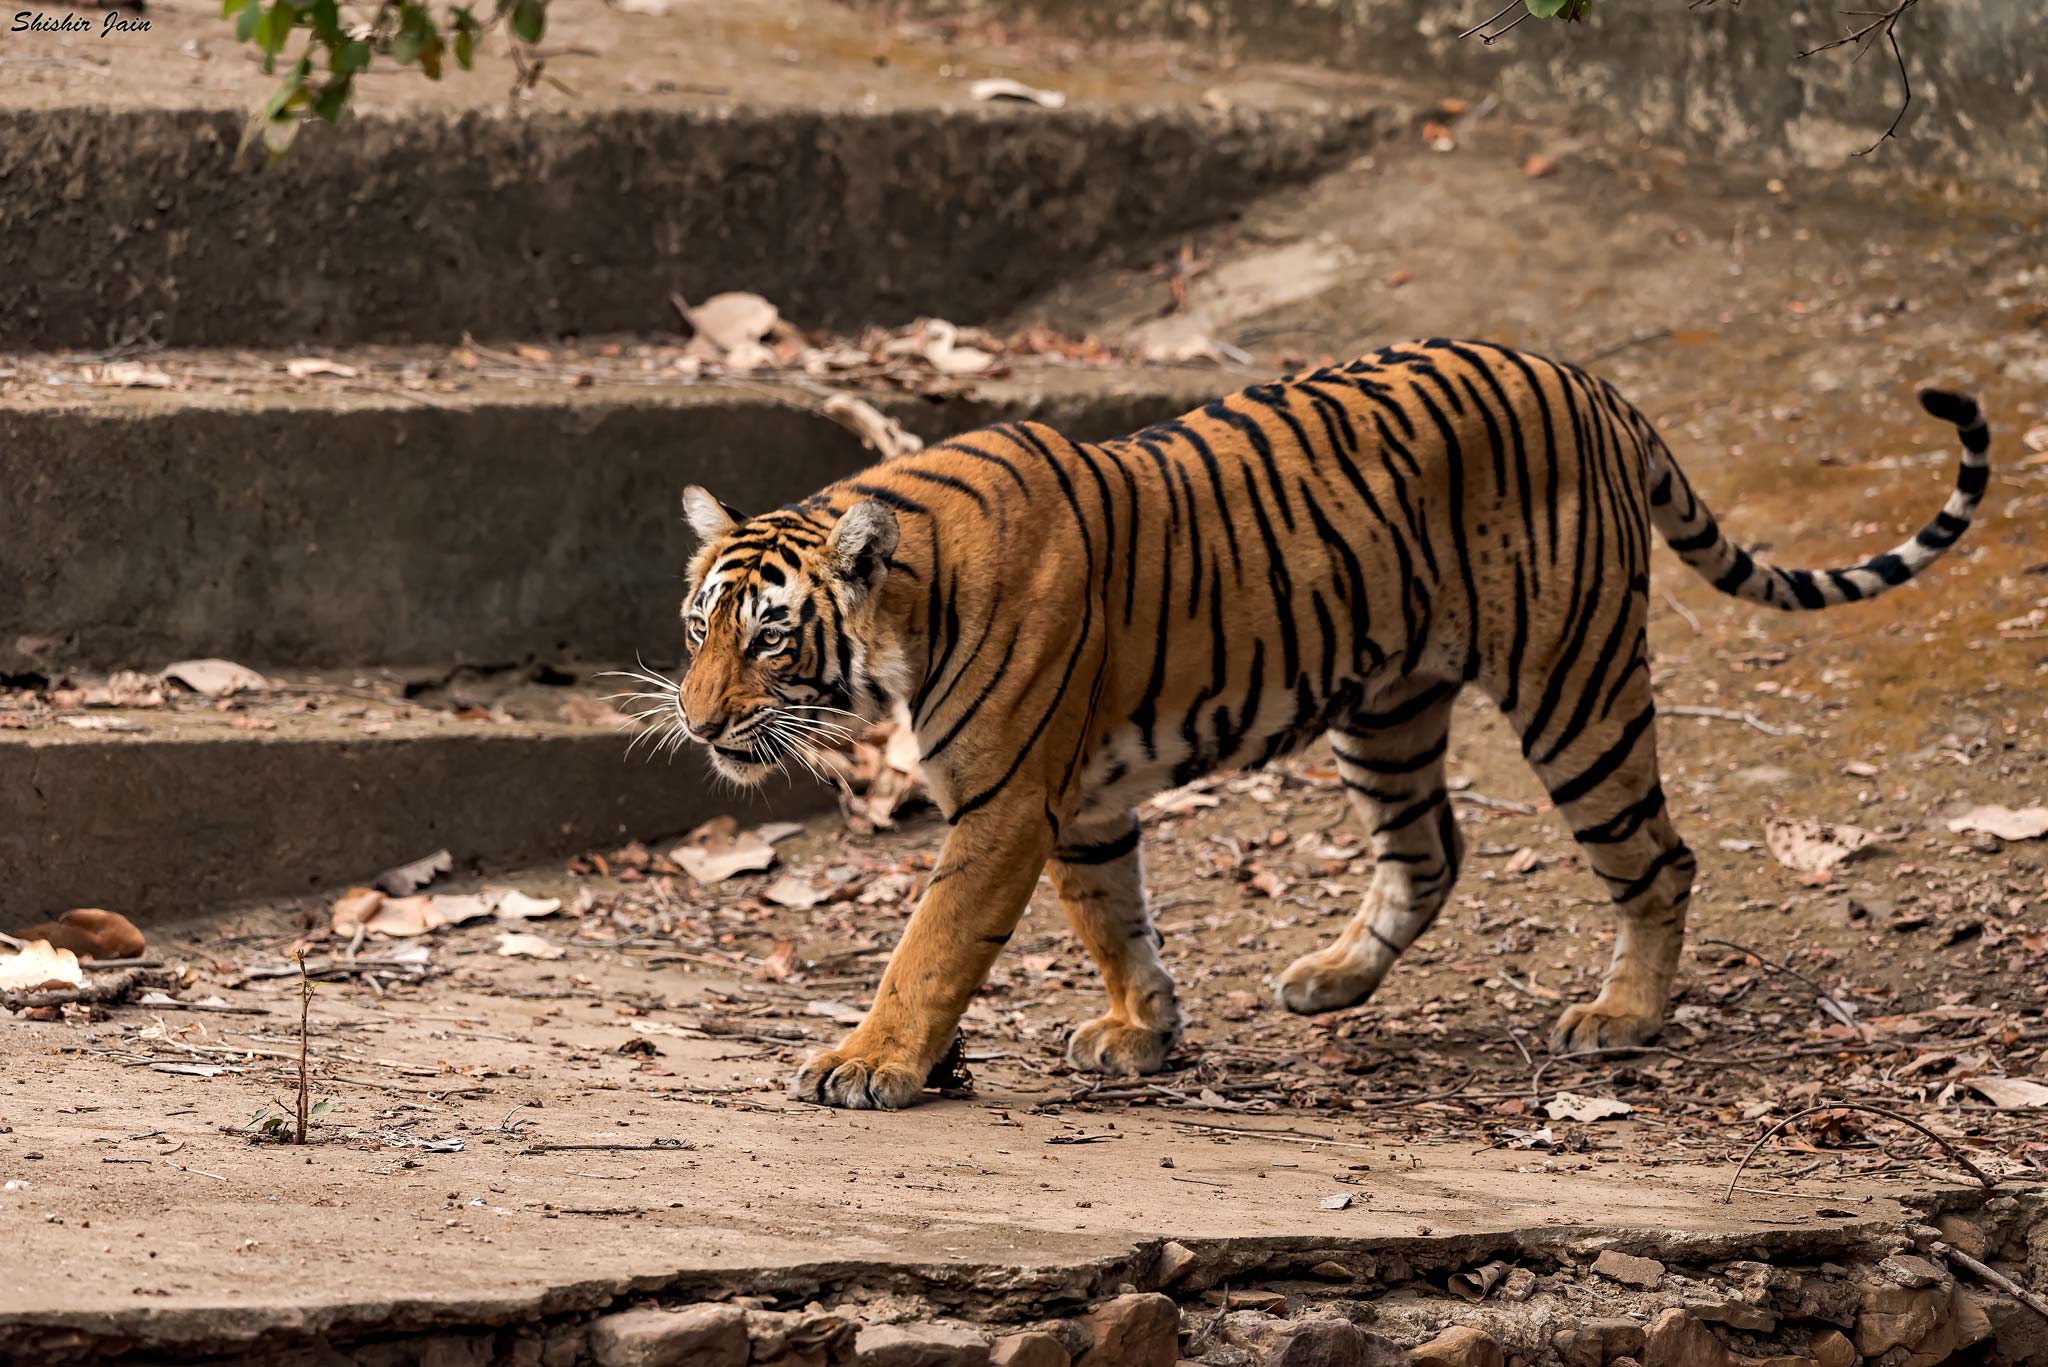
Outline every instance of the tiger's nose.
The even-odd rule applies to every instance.
[[[729,728],[725,722],[719,721],[700,723],[691,720],[686,712],[682,718],[685,733],[692,739],[701,743],[709,743]]]

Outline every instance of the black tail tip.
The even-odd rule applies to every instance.
[[[1981,418],[1979,406],[1974,398],[1968,395],[1934,388],[1925,388],[1920,391],[1919,398],[1925,411],[1936,418],[1954,425],[1960,429],[1967,429],[1979,425]]]

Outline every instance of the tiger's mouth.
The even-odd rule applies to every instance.
[[[764,737],[751,744],[736,746],[714,742],[705,744],[714,769],[725,777],[747,786],[757,786],[780,766],[783,756],[775,749],[772,740]]]

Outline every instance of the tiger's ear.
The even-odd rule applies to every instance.
[[[682,500],[687,522],[703,543],[708,543],[734,526],[743,516],[718,500],[701,486],[689,485],[683,492]]]
[[[886,570],[886,562],[897,546],[900,534],[898,520],[894,512],[880,502],[870,499],[856,503],[841,515],[826,543],[825,555],[834,572],[841,578],[870,589],[879,582]]]

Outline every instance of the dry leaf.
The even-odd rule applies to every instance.
[[[756,971],[756,976],[767,981],[785,981],[798,972],[799,966],[793,942],[786,940],[778,940],[770,953]]]
[[[482,894],[450,895],[443,894],[430,896],[430,914],[436,926],[458,924],[492,915],[495,909],[496,898]]]
[[[838,392],[824,400],[819,409],[821,413],[853,431],[885,461],[924,450],[923,440],[864,400],[850,393]]]
[[[330,375],[342,378],[354,378],[360,373],[355,368],[321,357],[303,357],[289,360],[285,364],[286,372],[295,378],[305,378],[317,375]]]
[[[1348,1194],[1339,1193],[1323,1197],[1319,1202],[1319,1207],[1324,1210],[1333,1211],[1347,1209],[1352,1204],[1352,1197]]]
[[[1029,103],[1050,109],[1062,109],[1068,101],[1063,92],[1033,87],[1009,78],[988,78],[973,82],[969,87],[970,97],[980,101],[1009,101]]]
[[[602,700],[579,694],[570,697],[562,706],[561,713],[564,720],[573,724],[614,728],[621,727],[629,723],[630,719],[626,715]]]
[[[17,991],[33,991],[79,987],[83,982],[83,973],[76,955],[70,950],[53,947],[47,940],[31,940],[23,950],[11,953],[0,953],[0,990]]]
[[[172,377],[159,368],[136,362],[118,362],[100,366],[86,368],[82,373],[89,383],[118,387],[169,388],[174,384]]]
[[[499,921],[517,921],[548,917],[560,911],[562,904],[559,898],[537,899],[517,890],[501,890],[490,894],[493,900],[493,914]]]
[[[729,292],[716,295],[695,306],[684,305],[682,311],[698,337],[725,353],[744,343],[758,343],[773,330],[780,317],[777,307],[759,295],[745,292]]]
[[[367,933],[385,938],[409,938],[426,934],[440,923],[432,918],[431,898],[424,896],[387,898],[364,919],[362,925]]]
[[[1588,1097],[1560,1090],[1552,1099],[1544,1104],[1544,1113],[1548,1118],[1591,1122],[1630,1114],[1633,1107],[1627,1103],[1611,1098]]]
[[[1559,165],[1551,158],[1539,153],[1526,157],[1521,164],[1521,169],[1524,175],[1530,178],[1542,178],[1555,174]]]
[[[563,948],[535,934],[524,932],[507,932],[500,935],[496,949],[496,955],[506,957],[527,957],[545,960],[563,959],[566,952]]]
[[[96,908],[80,908],[67,911],[54,922],[47,922],[14,932],[14,938],[26,941],[46,940],[55,949],[71,951],[82,959],[118,959],[140,957],[145,947],[144,935],[124,915]]]
[[[161,674],[163,680],[180,683],[195,692],[210,697],[228,696],[241,691],[261,691],[270,687],[270,681],[257,671],[227,660],[215,659],[198,659],[179,662],[165,667]]]
[[[1963,1084],[1977,1092],[1996,1106],[2016,1108],[2032,1108],[2048,1106],[2048,1085],[2026,1079],[1995,1077],[1972,1077]]]
[[[782,876],[769,885],[763,894],[766,900],[785,907],[801,910],[808,909],[827,899],[833,889],[817,887],[806,877],[791,873]]]
[[[452,857],[449,851],[443,849],[421,859],[386,871],[374,879],[375,885],[391,896],[401,897],[412,893],[434,881],[437,876],[452,871]]]
[[[1946,823],[1951,832],[1985,832],[2007,841],[2038,839],[2048,834],[2048,806],[2035,806],[2017,810],[1996,804],[1979,806]]]
[[[1872,832],[1851,826],[1824,823],[1811,819],[1770,819],[1765,822],[1766,847],[1781,864],[1802,874],[1826,873],[1866,848],[1879,842],[1879,837]]]
[[[732,817],[724,817],[704,824],[671,851],[669,857],[699,884],[711,886],[741,873],[765,870],[776,862],[777,856],[772,844],[755,831],[736,831]]]
[[[1524,875],[1542,866],[1543,860],[1533,847],[1519,847],[1504,865],[1505,872],[1511,875]]]
[[[99,716],[64,716],[57,718],[61,723],[76,729],[120,733],[138,733],[147,729],[143,724],[129,719]]]
[[[384,903],[385,895],[373,888],[354,887],[343,894],[332,904],[330,926],[337,935],[352,935],[358,926],[363,925]]]

